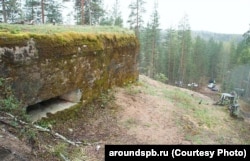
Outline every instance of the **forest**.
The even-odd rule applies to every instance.
[[[193,31],[189,23],[188,15],[183,15],[183,17],[176,26],[165,29],[160,29],[160,17],[157,2],[153,7],[153,11],[150,18],[146,20],[144,17],[146,10],[145,8],[146,0],[133,0],[129,6],[120,6],[120,0],[116,0],[112,8],[108,11],[104,9],[105,3],[101,0],[72,0],[74,11],[74,19],[75,25],[99,25],[123,27],[125,23],[128,24],[129,28],[134,31],[140,42],[140,50],[138,66],[140,73],[160,81],[173,85],[177,82],[183,82],[184,84],[195,83],[202,85],[206,85],[211,78],[220,83],[222,92],[230,92],[236,88],[244,90],[244,98],[250,99],[250,30],[241,35],[212,33],[204,31]],[[69,2],[71,0],[0,0],[0,21],[3,23],[26,23],[35,22],[35,24],[50,24],[55,21],[57,25],[64,25],[64,19],[68,19],[63,16],[65,2]],[[123,18],[121,12],[121,7],[126,7],[130,12],[126,23]]]

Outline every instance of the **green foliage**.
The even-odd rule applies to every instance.
[[[37,135],[38,132],[37,131],[29,127],[24,127],[26,128],[22,128],[20,132],[20,135],[24,136],[26,138],[30,141],[35,141],[37,138],[38,133]]]
[[[250,45],[250,29],[245,33],[243,34],[244,40],[244,42],[248,45]]]
[[[179,30],[175,30],[174,28],[170,28],[166,31],[162,31],[156,40],[156,44],[155,49],[153,47],[153,34],[152,30],[148,27],[141,31],[140,42],[141,47],[139,60],[140,62],[140,72],[151,77],[152,77],[152,72],[164,74],[168,79],[168,83],[174,84],[175,81],[183,81],[184,84],[192,82],[201,83],[206,83],[209,78],[213,78],[220,82],[225,78],[225,74],[231,66],[231,57],[235,56],[236,52],[234,48],[234,44],[218,42],[213,39],[207,40],[203,39],[199,36],[192,39],[190,29],[185,19],[180,24]],[[242,60],[247,60],[247,56],[243,56]],[[152,61],[153,57],[156,57],[155,61]],[[152,62],[157,66],[153,67]],[[164,44],[162,45],[157,45],[158,44]]]
[[[153,86],[147,84],[143,82],[139,82],[141,83],[144,88],[145,86],[145,90],[142,92],[146,92],[145,93],[153,96],[157,96],[158,94],[158,93],[157,89]],[[141,92],[140,90],[139,92]]]
[[[141,33],[139,36],[141,43],[141,53],[140,57],[141,65],[140,64],[141,71],[147,73],[148,76],[152,78],[154,78],[156,73],[159,72],[158,69],[159,68],[158,63],[159,65],[158,61],[160,57],[159,55],[160,43],[160,37],[159,20],[159,16],[157,8],[157,5],[155,4],[153,12],[151,16],[150,22],[147,23],[147,27],[140,32]]]
[[[184,15],[184,16],[180,21],[178,28],[178,40],[180,44],[179,47],[179,59],[178,76],[178,80],[183,82],[188,80],[187,76],[189,75],[190,69],[189,64],[193,64],[190,62],[192,61],[191,50],[192,41],[191,40],[191,31],[187,15]]]
[[[0,77],[0,87],[3,86],[4,82],[4,79]]]
[[[35,123],[44,128],[52,128],[50,127],[56,123],[56,121],[54,120],[45,120],[41,119],[43,120],[39,120]]]
[[[6,83],[5,79],[1,78],[0,79],[0,88],[2,92],[1,95],[3,98],[0,99],[0,106],[2,111],[10,112],[18,108],[19,104],[18,100],[16,99],[12,93],[11,88],[7,86],[6,87]]]
[[[20,33],[20,31],[17,27],[17,29],[13,30],[10,31],[11,34],[16,34]]]
[[[65,143],[59,143],[49,149],[50,154],[51,153],[58,158],[61,158],[61,160],[68,160],[77,161],[88,160],[88,159],[85,152],[84,148],[80,147],[77,147],[73,149],[70,147]]]
[[[9,112],[18,108],[18,102],[13,95],[8,96],[7,98],[0,100],[0,104],[2,108],[2,110]]]
[[[194,110],[194,114],[195,118],[199,120],[199,122],[200,126],[204,124],[205,125],[210,128],[214,126],[212,125],[216,125],[216,121],[214,119],[212,115],[211,117],[211,111],[208,110],[203,108],[199,108]]]
[[[158,73],[155,75],[155,79],[163,83],[165,83],[169,80],[168,79],[165,75],[161,73]]]
[[[59,143],[51,149],[51,151],[55,156],[59,157],[62,155],[60,154],[66,155],[67,154],[68,156],[67,149],[67,144],[63,143]]]
[[[0,96],[0,110],[6,112],[10,113],[15,116],[25,121],[29,121],[29,117],[26,113],[26,111],[25,109],[20,107],[20,103],[16,98],[12,92],[11,88],[8,85],[5,79],[4,78],[0,78],[0,89],[2,92]]]
[[[83,10],[81,4],[82,6],[81,0],[76,0],[75,3],[76,14],[75,18],[78,24],[85,25],[83,24],[92,25],[98,25],[99,23],[99,19],[101,19],[103,17],[104,13],[104,9],[102,7],[102,0],[96,0],[86,1],[85,0]],[[82,14],[83,11],[83,16]]]
[[[246,64],[250,64],[250,44],[249,46],[247,40],[243,40],[245,41],[240,42],[236,50],[237,52],[236,57],[235,55],[235,60],[232,62],[235,63],[238,65]]]
[[[62,15],[61,10],[63,6],[56,0],[50,0],[49,2],[48,0],[45,6],[46,15],[47,23],[52,23],[54,19],[55,21],[55,23],[62,23]]]
[[[123,21],[120,10],[120,0],[115,0],[113,7],[111,11],[105,12],[105,16],[103,16],[100,22],[100,25],[104,25],[117,26],[122,27],[123,25]]]
[[[130,83],[126,85],[125,89],[127,94],[131,95],[135,95],[141,92],[141,91],[136,88],[134,88],[134,86]]]
[[[205,108],[197,103],[197,99],[196,98],[191,96],[190,93],[184,91],[179,89],[179,88],[174,89],[176,90],[170,90],[164,89],[163,92],[164,96],[170,100],[176,105],[177,105],[176,107],[185,109],[186,113],[189,115],[193,116],[194,120],[195,118],[199,124],[199,126],[205,126],[212,129],[213,125],[216,125],[216,121],[214,119],[213,114],[213,110],[212,110]],[[180,125],[184,124],[188,124],[186,123],[180,123]]]
[[[23,11],[25,14],[25,19],[29,21],[34,20],[36,16],[41,17],[41,11],[40,9],[39,13],[37,8],[41,5],[40,1],[41,2],[40,0],[26,0],[25,5],[25,9],[24,7]]]
[[[112,104],[115,98],[113,91],[109,90],[106,91],[108,92],[102,92],[97,100],[98,101],[100,106],[103,108],[107,106],[108,104]]]
[[[8,22],[14,23],[15,22],[20,21],[21,17],[22,19],[22,14],[21,5],[20,1],[16,0],[3,0],[5,1],[1,1],[0,6],[0,13],[2,13],[3,17],[3,22],[7,23]]]

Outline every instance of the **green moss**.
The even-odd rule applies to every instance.
[[[22,46],[26,45],[28,40],[30,39],[30,35],[25,33],[19,34],[4,33],[0,33],[0,47],[9,47],[18,46]]]
[[[63,56],[79,54],[85,55],[91,52],[98,54],[98,51],[104,51],[105,49],[118,48],[128,48],[133,47],[133,48],[137,47],[137,41],[134,35],[119,34],[113,33],[108,33],[103,35],[83,33],[69,32],[64,32],[66,33],[46,34],[20,33],[21,34],[0,33],[0,46],[3,47],[23,46],[27,45],[27,43],[31,38],[35,41],[38,52],[39,57],[51,57],[55,56],[58,57],[59,55]]]
[[[21,25],[16,25],[0,24],[0,43],[2,47],[7,46],[14,45],[18,45],[22,46],[27,44],[25,43],[31,38],[35,39],[40,48],[47,47],[52,47],[52,46],[56,47],[69,46],[73,48],[76,47],[80,47],[84,45],[87,46],[88,51],[95,50],[103,50],[108,45],[112,45],[112,47],[118,47],[134,45],[138,43],[134,33],[128,30],[121,28],[107,27],[92,27],[70,26],[72,27],[66,26],[48,26],[42,25],[40,26]]]

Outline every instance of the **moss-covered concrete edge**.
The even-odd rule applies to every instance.
[[[68,32],[49,34],[25,33],[12,34],[7,32],[0,32],[0,78],[8,79],[8,85],[11,89],[15,97],[22,103],[22,107],[26,107],[40,101],[55,97],[75,89],[81,89],[85,92],[82,97],[82,103],[89,102],[100,95],[100,93],[116,85],[120,86],[129,83],[136,81],[138,77],[137,62],[139,43],[135,35],[126,33],[90,33]],[[0,98],[5,97],[0,94]]]
[[[104,50],[112,48],[124,48],[137,46],[138,42],[134,34],[118,33],[89,33],[69,32],[49,34],[22,33],[17,34],[5,33],[0,33],[0,47],[6,47],[23,46],[27,45],[27,41],[31,40],[35,41],[40,56],[48,57],[52,54],[66,55],[73,54],[83,54],[90,51],[97,51]],[[57,50],[56,52],[54,51],[55,47]],[[50,52],[53,51],[53,53]]]

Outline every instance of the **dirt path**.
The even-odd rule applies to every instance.
[[[167,100],[158,96],[162,94],[159,90],[150,91],[153,93],[146,93],[142,88],[144,87],[137,86],[137,90],[135,87],[130,87],[130,89],[125,89],[119,88],[116,97],[116,104],[120,106],[121,110],[118,114],[119,119],[119,124],[124,127],[124,126],[128,129],[128,133],[135,136],[139,141],[140,143],[147,144],[185,144],[188,142],[184,141],[184,135],[179,131],[174,118],[174,104]],[[152,88],[159,89],[160,87],[160,83],[152,80],[147,80],[142,75],[140,78],[141,81],[147,81],[147,83],[151,85]]]
[[[135,136],[140,143],[147,144],[181,144],[183,139],[183,135],[179,132],[174,121],[173,116],[173,109],[174,105],[161,98],[159,98],[156,96],[152,96],[141,93],[136,95],[130,95],[126,93],[123,89],[119,89],[119,93],[115,96],[119,102],[115,102],[123,109],[118,114],[120,119],[119,124],[126,127],[128,130],[128,134]]]

